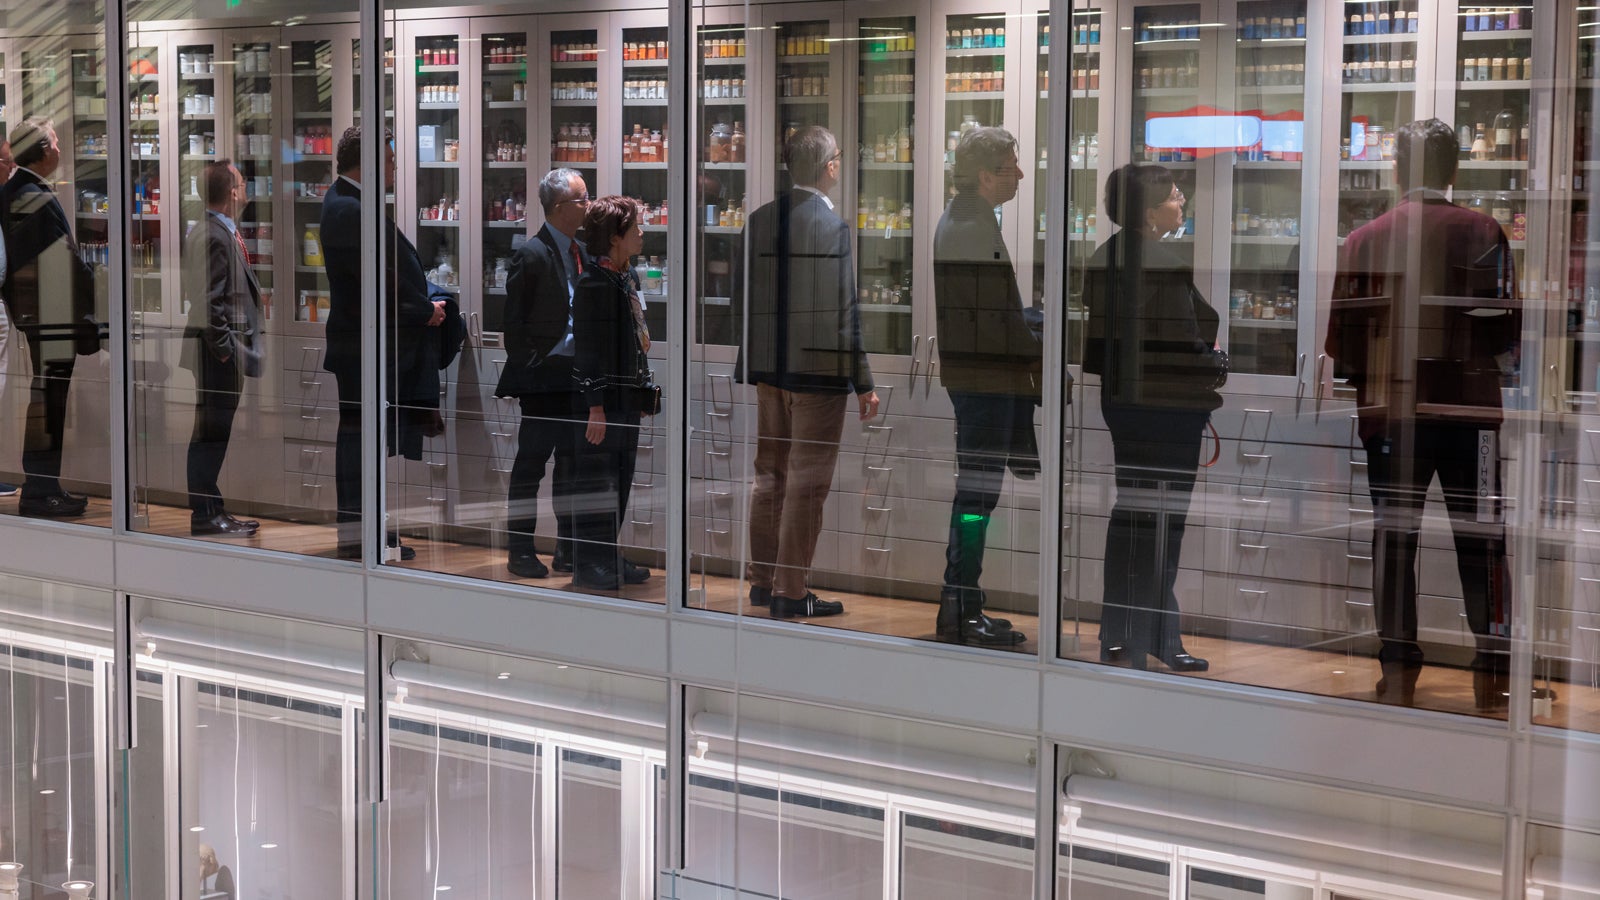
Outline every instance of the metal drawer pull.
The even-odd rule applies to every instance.
[[[444,503],[446,498],[442,497],[426,497],[426,501],[431,503],[440,504]]]
[[[1272,454],[1261,454],[1244,453],[1240,454],[1245,458],[1252,459],[1262,459],[1269,460],[1272,458]]]
[[[1365,602],[1356,601],[1348,599],[1344,601],[1346,605],[1367,608],[1372,608],[1374,604],[1371,601]]]
[[[434,469],[440,469],[447,468],[448,464],[447,462],[426,461],[424,465]]]
[[[1237,588],[1238,592],[1242,593],[1265,596],[1269,593],[1267,590],[1259,589],[1255,589]]]
[[[723,497],[730,496],[732,492],[726,491],[720,491],[707,489],[704,493],[708,496],[715,497]],[[637,483],[635,483],[636,487]]]
[[[323,453],[324,449],[305,447],[301,449],[302,454],[306,454],[319,455]]]
[[[319,489],[322,485],[319,483],[310,483],[302,482],[302,487],[309,489]]]
[[[731,451],[706,450],[705,454],[709,456],[726,458],[731,456]]]
[[[879,513],[887,513],[892,511],[892,507],[884,507],[870,506],[871,505],[864,507],[869,511]]]
[[[865,549],[870,552],[883,553],[890,553],[893,548],[888,548],[866,547]]]
[[[705,413],[708,417],[719,418],[731,418],[731,412],[720,412],[706,411]]]
[[[866,467],[869,471],[884,472],[892,472],[894,467],[874,466],[870,465]]]
[[[511,432],[490,432],[491,436],[495,437],[506,438],[513,437],[515,433]]]
[[[895,426],[889,425],[867,425],[865,430],[876,431],[892,431]]]
[[[500,474],[508,474],[513,470],[509,467],[492,466],[490,471]]]
[[[1368,461],[1362,460],[1352,460],[1348,460],[1349,465],[1353,467],[1366,467],[1369,465]]]
[[[1260,504],[1270,504],[1273,500],[1270,498],[1260,498],[1240,497],[1240,501],[1245,503]]]
[[[1356,554],[1347,552],[1345,555],[1347,560],[1369,562],[1373,561],[1373,557],[1370,555]]]
[[[1270,549],[1268,545],[1244,543],[1239,543],[1238,545],[1241,549],[1258,550],[1265,551]]]
[[[707,534],[719,536],[726,536],[730,534],[730,530],[719,530],[707,527],[704,532]]]

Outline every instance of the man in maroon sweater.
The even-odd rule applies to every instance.
[[[1514,369],[1520,324],[1512,253],[1501,226],[1487,215],[1454,205],[1446,195],[1456,178],[1458,145],[1450,125],[1434,119],[1406,124],[1396,134],[1395,163],[1401,197],[1393,209],[1350,234],[1342,251],[1332,298],[1326,352],[1357,391],[1359,435],[1367,452],[1367,475],[1375,513],[1372,543],[1374,610],[1381,642],[1379,700],[1409,705],[1423,661],[1417,622],[1417,550],[1426,493],[1437,474],[1451,521],[1467,620],[1476,639],[1475,688],[1480,709],[1503,705],[1510,615],[1498,442],[1501,421],[1501,388]]]

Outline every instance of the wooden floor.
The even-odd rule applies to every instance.
[[[1379,669],[1375,659],[1356,654],[1268,645],[1203,636],[1186,637],[1187,650],[1212,662],[1208,674],[1182,676],[1374,702]],[[398,566],[480,579],[659,603],[666,602],[666,581],[659,571],[643,584],[607,592],[574,587],[569,577],[556,573],[544,580],[522,579],[506,570],[504,550],[408,535],[405,543],[417,551],[416,559]],[[799,627],[824,627],[934,641],[935,605],[927,602],[829,591],[825,598],[844,601],[846,612],[841,616],[791,621]],[[207,538],[203,540],[311,556],[333,557],[337,540],[333,525],[264,521],[261,531],[253,538]],[[1600,664],[1588,667],[1586,684],[1554,682],[1557,695],[1550,715],[1536,717],[1536,724],[1600,733]],[[1415,694],[1415,707],[1476,716],[1471,672],[1459,668],[1427,666],[1420,675]],[[736,578],[691,573],[691,590],[697,590],[701,609],[766,617],[767,612],[743,602],[743,586]],[[1063,622],[1060,644],[1064,658],[1098,661],[1097,625],[1092,622],[1079,623]],[[188,538],[189,514],[185,508],[149,506],[148,531]],[[1010,652],[1036,654],[1037,617],[1007,613],[1015,627],[1030,638]],[[88,514],[75,522],[103,526],[112,524],[109,501],[92,497]],[[16,498],[0,498],[0,514],[16,514]]]

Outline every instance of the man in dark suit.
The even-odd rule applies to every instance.
[[[353,125],[343,133],[336,149],[337,177],[325,197],[320,221],[325,263],[330,287],[330,310],[325,330],[327,342],[324,366],[337,380],[339,404],[335,473],[341,557],[358,557],[360,552],[359,524],[361,509],[361,399],[363,374],[361,368],[362,286],[367,265],[361,250],[361,127]],[[420,458],[421,440],[428,428],[423,419],[413,414],[421,404],[437,404],[439,377],[436,367],[430,373],[424,340],[437,339],[435,328],[445,320],[445,302],[430,300],[430,289],[414,244],[387,218],[384,237],[388,266],[385,288],[388,352],[384,363],[387,388],[385,426],[386,454]],[[383,179],[373,179],[381,191],[394,184],[395,154],[392,135],[385,134]],[[400,548],[401,559],[413,559],[416,553],[391,536],[388,545]]]
[[[48,180],[60,164],[61,154],[53,124],[46,118],[28,117],[13,130],[10,141],[17,170],[0,189],[0,228],[4,234],[8,267],[2,293],[13,324],[29,336],[34,373],[28,420],[42,420],[43,428],[27,428],[23,449],[24,482],[18,511],[24,516],[73,517],[84,514],[87,500],[64,491],[59,484],[67,393],[75,356],[95,353],[99,348],[98,328],[93,318],[95,303],[93,270],[79,255],[68,218]],[[47,377],[43,359],[44,341],[41,325],[72,325],[73,353],[49,360],[54,369]]]
[[[841,615],[843,603],[819,599],[807,586],[807,576],[823,521],[823,508],[831,487],[849,394],[856,394],[860,420],[875,416],[879,403],[863,347],[852,262],[850,229],[834,211],[828,193],[839,183],[842,163],[836,137],[823,127],[808,126],[795,132],[785,146],[785,162],[796,187],[753,213],[746,230],[751,262],[747,296],[748,332],[735,373],[740,380],[757,387],[758,439],[750,519],[751,559],[747,571],[754,606],[768,605],[771,618]]]
[[[189,233],[184,248],[184,289],[191,308],[181,364],[196,374],[196,418],[188,451],[187,472],[191,511],[191,535],[248,536],[255,534],[260,523],[236,518],[225,512],[218,482],[245,377],[259,378],[263,368],[264,341],[261,331],[260,289],[235,220],[248,201],[243,177],[229,159],[207,164],[203,182],[207,207],[204,220]]]
[[[1014,269],[993,210],[1016,196],[1023,173],[1017,162],[1017,142],[1010,133],[998,127],[979,127],[962,136],[955,151],[954,180],[956,192],[935,230],[934,273],[935,321],[943,380],[954,409],[958,480],[951,512],[944,579],[937,625],[939,636],[975,644],[1010,647],[1026,639],[1006,621],[984,614],[985,594],[978,586],[990,517],[998,504],[1007,467],[1019,477],[1032,478],[1039,466],[1033,423],[1042,355],[1041,341],[1025,320]]]
[[[1406,124],[1396,134],[1395,171],[1402,195],[1395,208],[1348,235],[1334,287],[1326,350],[1358,393],[1358,432],[1369,457],[1367,471],[1375,518],[1372,542],[1374,610],[1381,642],[1379,700],[1409,705],[1424,659],[1418,640],[1416,563],[1422,515],[1429,484],[1438,475],[1452,526],[1468,624],[1476,638],[1475,688],[1482,709],[1503,705],[1511,616],[1505,528],[1502,513],[1498,437],[1502,417],[1501,392],[1521,331],[1512,251],[1501,226],[1490,217],[1452,204],[1446,194],[1456,179],[1458,146],[1450,125],[1435,119]]]
[[[508,270],[505,333],[508,355],[494,395],[519,399],[522,415],[508,495],[508,569],[514,576],[545,579],[550,572],[534,551],[538,492],[547,462],[555,456],[552,492],[559,541],[551,564],[559,572],[573,571],[571,539],[572,521],[571,492],[576,480],[576,424],[587,412],[578,403],[573,378],[572,296],[580,274],[595,263],[576,238],[589,203],[586,184],[578,171],[559,167],[548,172],[539,185],[539,198],[546,222],[535,235],[518,249]]]

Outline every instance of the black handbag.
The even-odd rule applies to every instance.
[[[662,392],[660,387],[650,381],[630,389],[633,406],[641,415],[652,416],[659,414],[662,409]]]

